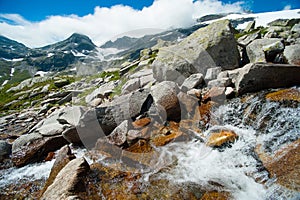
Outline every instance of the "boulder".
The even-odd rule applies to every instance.
[[[64,145],[57,153],[55,161],[51,169],[50,175],[49,176],[47,180],[43,189],[42,194],[46,191],[48,187],[52,184],[58,174],[64,167],[68,163],[72,160],[76,158],[74,154],[73,155],[70,148],[68,145]]]
[[[84,158],[76,158],[78,159],[71,160],[58,174],[53,182],[47,189],[44,193],[41,198],[42,200],[55,199],[77,199],[75,198],[79,199],[79,197],[75,197],[75,195],[81,192],[85,192],[85,185],[84,180],[89,170],[89,165]]]
[[[107,136],[108,141],[112,144],[119,146],[123,145],[126,141],[126,136],[129,129],[128,124],[129,123],[128,120],[125,120],[114,129],[111,134]]]
[[[28,142],[21,146],[16,146],[16,142],[19,138],[13,143],[12,156],[12,160],[15,166],[20,167],[21,167],[27,164],[34,162],[42,161],[47,156],[49,152],[52,152],[57,150],[66,144],[67,144],[67,141],[60,135],[56,136],[48,137],[42,137],[40,138],[36,136],[39,139],[35,139],[31,138],[26,140],[31,142]],[[18,145],[21,142],[17,142]],[[32,134],[28,134],[30,135],[34,134],[33,132]],[[21,141],[24,142],[24,140]]]
[[[255,92],[264,89],[284,87],[294,86],[300,84],[300,66],[283,64],[275,64],[251,63],[239,69],[234,70],[236,75],[232,75],[232,77],[236,77],[235,86],[237,91],[239,95],[250,92]]]
[[[257,31],[257,32],[249,34],[247,34],[239,38],[237,41],[240,46],[245,47],[255,40],[258,39],[262,38],[261,37],[260,31]]]
[[[268,23],[267,25],[270,26],[280,26],[284,27],[289,26],[291,27],[298,23],[300,23],[300,18],[296,19],[277,19],[273,21]]]
[[[297,32],[300,33],[300,23],[296,24],[292,27],[291,31],[293,32]]]
[[[226,87],[231,85],[232,83],[231,79],[227,77],[228,78],[221,78],[209,81],[207,85],[208,88],[217,87]]]
[[[286,46],[284,52],[285,53],[283,53],[286,60],[289,64],[298,65],[300,65],[300,45],[298,44],[294,44],[296,45]]]
[[[122,87],[122,94],[125,94],[136,90],[140,88],[141,86],[140,79],[138,78],[133,78],[135,79],[131,79],[126,82]]]
[[[229,20],[222,20],[213,23],[206,27],[201,28],[186,38],[178,44],[168,47],[164,47],[160,49],[156,58],[152,65],[155,80],[162,81],[167,80],[176,82],[181,85],[186,78],[195,73],[200,73],[205,74],[208,68],[219,66],[225,69],[233,69],[239,67],[239,54],[233,32]]]
[[[248,32],[252,31],[255,27],[255,21],[250,21],[252,22],[249,22],[244,30],[244,32]]]
[[[151,94],[154,100],[155,104],[165,110],[167,117],[168,120],[172,120],[176,121],[180,119],[180,105],[177,96],[179,89],[176,83],[174,82],[168,81],[164,81],[152,87],[151,88]]]
[[[12,147],[12,146],[5,141],[4,140],[0,140],[0,161],[2,161],[6,156],[10,155]]]
[[[203,74],[199,73],[195,74],[193,74],[186,79],[184,81],[182,85],[181,84],[181,89],[185,91],[191,90],[191,89],[200,87],[203,82]]]
[[[204,79],[205,79],[206,82],[210,80],[216,79],[219,73],[221,73],[222,69],[221,67],[214,67],[216,68],[211,68],[207,69],[207,71]]]
[[[150,94],[150,89],[141,89],[136,91],[116,98],[111,102],[105,103],[107,104],[102,104],[95,109],[97,119],[100,125],[102,130],[105,135],[109,135],[120,123],[127,119],[133,119],[147,111],[150,107],[153,101],[153,100]]]
[[[114,81],[111,81],[102,85],[98,88],[94,90],[91,94],[87,95],[85,99],[86,103],[91,104],[92,101],[96,98],[102,98],[100,99],[106,98],[107,91],[110,91],[114,89],[115,88],[115,84]]]
[[[54,82],[54,84],[56,87],[60,88],[66,85],[70,84],[70,81],[66,79],[60,79],[62,80],[58,80]]]
[[[283,51],[284,46],[281,41],[280,39],[274,38],[271,38],[267,39],[257,39],[252,42],[246,47],[247,53],[248,56],[251,63],[257,63],[261,62],[266,63],[268,60],[269,62],[274,60],[274,56],[270,57],[268,57],[268,54],[266,56],[265,52],[268,53],[276,53]]]
[[[77,127],[72,127],[68,128],[62,132],[62,136],[70,143],[77,144],[81,144],[81,142],[82,144],[81,139],[76,128]]]

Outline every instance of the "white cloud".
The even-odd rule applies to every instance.
[[[291,5],[287,5],[282,9],[285,10],[291,10],[292,6],[291,8]]]
[[[145,7],[141,10],[135,10],[128,6],[117,5],[110,8],[98,7],[94,8],[94,13],[81,17],[75,15],[65,16],[49,16],[46,20],[39,22],[32,22],[26,21],[23,17],[16,14],[4,15],[0,15],[0,18],[7,18],[0,23],[0,34],[23,43],[30,47],[39,47],[65,39],[75,32],[84,34],[88,36],[98,45],[99,45],[125,32],[141,29],[145,32],[152,32],[157,30],[188,26],[194,22],[194,18],[208,14],[232,12],[242,12],[242,2],[238,2],[233,4],[224,4],[218,0],[167,0],[155,0],[151,6]],[[15,23],[7,23],[12,20]]]

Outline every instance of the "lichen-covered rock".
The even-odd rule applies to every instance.
[[[286,60],[289,64],[300,65],[300,46],[299,44],[295,44],[295,45],[286,46],[284,51],[283,53]]]
[[[228,20],[222,20],[213,23],[206,27],[201,28],[192,34],[177,45],[163,48],[160,49],[156,59],[152,65],[155,80],[162,81],[167,80],[176,82],[181,85],[185,79],[192,74],[197,73],[206,74],[206,69],[219,66],[225,69],[233,69],[238,67],[239,63],[239,53],[237,48],[237,44],[234,37],[230,23]]]
[[[283,64],[267,64],[257,63],[255,64],[251,63],[235,71],[237,75],[235,82],[235,86],[238,93],[242,94],[250,92],[255,92],[263,89],[276,88],[294,86],[300,84],[300,66]]]
[[[247,53],[248,56],[251,63],[266,63],[267,61],[271,62],[274,60],[274,56],[267,56],[265,52],[269,53],[269,54],[273,53],[277,54],[276,53],[283,51],[284,47],[280,39],[276,38],[269,38],[267,39],[257,39],[252,42],[246,47]]]

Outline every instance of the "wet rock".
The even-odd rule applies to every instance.
[[[133,127],[137,129],[142,128],[146,126],[151,123],[151,118],[146,117],[146,118],[137,119],[136,121],[132,122]]]
[[[261,62],[265,63],[268,61],[273,61],[274,59],[274,55],[271,53],[276,54],[279,52],[283,51],[284,46],[281,41],[280,39],[275,38],[271,38],[269,39],[257,39],[252,42],[246,47],[247,53],[248,56],[251,63],[261,63]],[[273,49],[272,51],[270,50]]]
[[[266,99],[273,101],[296,101],[300,102],[300,91],[298,89],[292,88],[288,88],[290,89],[285,89],[274,92],[269,93],[266,95]]]
[[[161,127],[156,131],[153,131],[152,133],[151,140],[151,144],[155,145],[156,146],[163,146],[169,143],[179,137],[183,134],[179,129],[179,124],[174,122],[170,122],[169,126],[165,126]]]
[[[67,141],[61,136],[54,136],[50,137],[40,138],[35,139],[31,138],[30,142],[16,148],[16,142],[19,138],[13,143],[12,156],[12,160],[15,165],[15,166],[20,167],[33,162],[42,161],[46,157],[49,152],[52,152],[57,150],[66,144],[67,144]],[[19,141],[18,144],[20,143]]]
[[[238,137],[238,135],[232,131],[228,130],[222,130],[219,132],[214,132],[210,133],[206,144],[211,147],[219,147],[225,144],[226,143],[231,143],[235,141]]]
[[[200,73],[196,73],[198,74],[193,74],[186,79],[184,81],[182,85],[181,86],[181,90],[186,91],[190,90],[194,88],[198,88],[202,85],[203,81],[203,75]]]
[[[183,92],[180,92],[177,96],[180,104],[181,120],[184,119],[189,119],[194,117],[196,109],[198,107],[199,103],[199,99],[195,97],[189,95]]]
[[[11,153],[12,146],[5,141],[4,140],[0,140],[0,161],[1,161]]]
[[[201,28],[186,38],[177,45],[161,48],[155,60],[152,65],[154,76],[155,79],[159,81],[173,81],[182,84],[185,79],[192,74],[197,73],[205,74],[208,68],[219,66],[225,69],[233,69],[238,67],[239,63],[239,53],[237,48],[237,44],[234,37],[230,23],[228,20],[222,20],[213,23],[206,27]]]
[[[286,46],[286,47],[283,53],[286,60],[289,64],[300,65],[300,45],[294,44],[296,45]]]
[[[255,150],[264,165],[271,175],[271,177],[276,177],[276,182],[281,185],[292,190],[299,192],[300,190],[300,177],[299,173],[300,167],[300,139],[284,146],[279,149],[271,155],[264,151],[261,145],[258,145]]]
[[[44,193],[41,198],[42,200],[55,199],[74,199],[76,194],[80,193],[85,191],[85,185],[84,180],[86,175],[89,170],[90,169],[88,164],[84,158],[76,158],[78,159],[71,160],[58,174],[53,182],[47,189]],[[75,198],[79,199],[79,196]]]
[[[55,162],[52,167],[51,170],[50,174],[46,182],[42,192],[41,194],[43,194],[47,189],[53,182],[58,174],[66,165],[68,163],[72,160],[76,158],[72,153],[70,148],[68,145],[64,145],[59,151],[56,156],[56,158]]]
[[[167,115],[167,119],[176,121],[180,119],[180,105],[177,96],[179,89],[176,83],[174,82],[168,81],[164,81],[156,85],[151,88],[151,94],[153,98],[155,103],[164,109]]]
[[[251,63],[235,71],[237,74],[235,85],[237,92],[240,94],[259,91],[263,89],[274,88],[287,87],[297,85],[300,83],[300,66],[281,64],[265,64],[259,63],[253,64]]]

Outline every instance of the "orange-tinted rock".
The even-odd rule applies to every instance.
[[[228,130],[222,130],[219,132],[214,132],[210,134],[207,143],[207,145],[213,147],[219,147],[226,143],[230,142],[234,142],[238,137],[238,135],[232,131]]]
[[[261,145],[257,146],[255,150],[262,162],[265,167],[269,172],[272,177],[276,177],[277,183],[290,189],[295,190],[299,192],[300,190],[300,138],[298,140],[278,150],[272,155],[268,154],[269,153],[264,152]]]
[[[50,161],[54,158],[55,154],[54,152],[49,152],[46,158],[45,157],[45,161]]]
[[[300,91],[298,89],[292,88],[288,88],[290,89],[285,89],[270,93],[266,95],[266,99],[273,101],[282,101],[286,100],[291,101],[295,101],[300,102]]]
[[[182,135],[182,132],[179,131],[179,124],[175,122],[170,122],[168,126],[161,127],[157,132],[156,130],[154,134],[153,132],[151,139],[151,143],[156,146],[163,146],[167,144],[178,137]]]
[[[133,122],[132,123],[133,127],[137,129],[142,128],[146,126],[151,123],[151,119],[147,117],[145,118],[139,119]]]
[[[211,192],[205,192],[205,193],[201,198],[200,200],[227,200],[231,199],[230,196],[231,195],[227,192],[223,192],[213,191]]]

